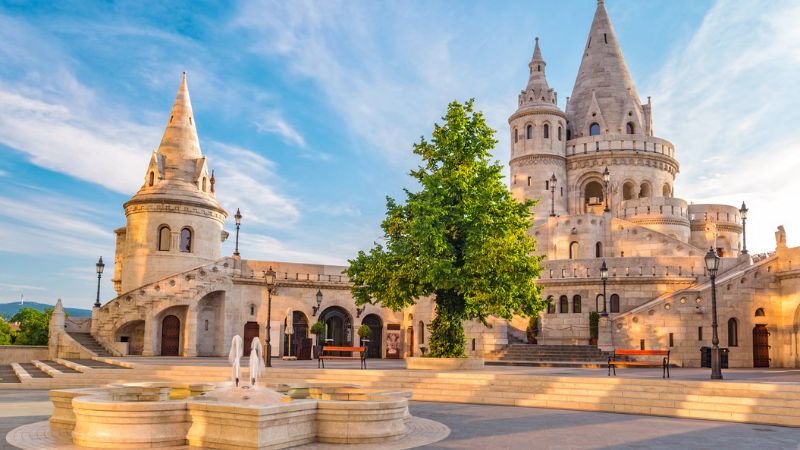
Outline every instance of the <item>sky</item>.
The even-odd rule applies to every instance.
[[[534,37],[539,36],[550,86],[559,92],[560,107],[571,91],[597,1],[366,1],[102,2],[70,1],[48,2],[0,0],[0,302],[25,299],[52,302],[61,297],[66,307],[90,307],[94,300],[97,280],[94,265],[100,255],[107,263],[100,294],[105,301],[113,298],[114,229],[125,225],[122,204],[142,186],[151,151],[158,147],[183,71],[187,74],[202,149],[216,175],[217,197],[230,214],[226,229],[234,231],[233,212],[242,209],[240,249],[243,258],[341,264],[378,239],[387,195],[402,199],[402,187],[413,187],[407,172],[418,164],[411,145],[430,132],[450,101],[473,99],[499,134],[494,157],[507,167],[509,152],[507,117],[516,110],[517,94],[526,84]],[[674,195],[696,203],[748,204],[747,241],[751,253],[773,250],[775,227],[785,225],[790,246],[800,244],[800,213],[793,203],[800,188],[800,142],[794,133],[800,120],[800,90],[795,86],[800,63],[800,2],[785,0],[609,0],[605,2],[642,101],[652,96],[655,135],[673,141],[681,167]],[[223,244],[223,254],[233,253],[233,238]]]

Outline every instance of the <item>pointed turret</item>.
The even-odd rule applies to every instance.
[[[550,88],[546,80],[545,71],[546,63],[543,58],[541,50],[539,46],[539,38],[536,36],[534,51],[529,66],[530,71],[529,78],[526,88],[519,94],[519,107],[539,106],[548,105],[557,108],[557,95],[554,89]]]
[[[602,0],[598,0],[596,12],[594,16],[576,81],[566,109],[572,137],[588,136],[593,123],[601,125],[600,134],[645,134],[644,126],[647,122],[644,117],[641,103],[611,22]],[[604,124],[599,123],[598,117],[602,117]]]
[[[199,143],[187,82],[186,73],[183,72],[182,79],[159,147],[158,153],[170,158],[196,159],[202,156]]]

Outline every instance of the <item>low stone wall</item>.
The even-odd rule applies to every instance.
[[[426,370],[475,370],[484,368],[484,358],[442,358],[420,357],[409,357],[405,359],[407,369]]]
[[[27,362],[38,359],[40,360],[44,360],[48,359],[48,347],[46,346],[9,345],[0,346],[0,364],[8,364],[14,362]]]

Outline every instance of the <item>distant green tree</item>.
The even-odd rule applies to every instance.
[[[18,345],[47,345],[48,341],[49,321],[52,310],[47,309],[43,312],[30,308],[22,308],[11,318],[11,322],[19,322],[20,328],[18,332],[14,343]]]
[[[412,151],[422,158],[422,165],[409,173],[420,188],[418,192],[406,191],[405,205],[387,197],[387,213],[382,225],[386,240],[385,246],[377,244],[368,252],[360,251],[345,270],[353,283],[352,292],[357,304],[378,303],[396,310],[412,305],[421,297],[434,296],[436,316],[430,325],[429,355],[433,357],[460,357],[465,355],[464,320],[478,319],[485,323],[489,315],[509,318],[513,315],[535,317],[546,305],[535,282],[540,272],[540,258],[534,255],[535,241],[527,232],[531,225],[533,201],[518,202],[511,195],[503,179],[503,166],[489,158],[496,142],[493,131],[486,123],[482,113],[473,111],[473,100],[465,104],[451,102],[441,125],[435,124],[431,142],[422,138]]]
[[[10,345],[14,343],[15,337],[15,332],[11,328],[8,322],[5,321],[1,315],[0,317],[0,345]]]

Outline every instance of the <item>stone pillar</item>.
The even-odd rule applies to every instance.
[[[613,341],[612,336],[612,324],[608,317],[602,317],[602,315],[599,319],[598,330],[598,348],[602,351],[613,351],[614,349]]]
[[[155,350],[157,338],[157,325],[158,327],[157,317],[151,315],[149,310],[145,320],[144,340],[143,345],[142,356],[155,356]]]
[[[183,357],[197,357],[197,334],[198,320],[197,318],[198,312],[195,306],[190,306],[187,310],[185,324],[186,328],[185,337],[183,344]]]
[[[54,359],[59,357],[58,352],[58,347],[60,342],[61,336],[65,331],[65,315],[62,304],[61,299],[58,299],[50,318],[49,324],[48,349],[49,358]]]

